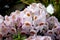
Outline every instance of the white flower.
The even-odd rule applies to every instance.
[[[47,36],[43,36],[41,40],[52,40],[51,37]]]
[[[0,25],[3,21],[3,19],[0,19]]]
[[[54,13],[54,9],[52,5],[53,4],[49,4],[47,8],[47,12],[50,14],[53,14]]]
[[[1,14],[0,16],[0,25],[4,20],[3,21],[4,18]]]
[[[4,19],[5,18],[1,15],[0,14],[0,19]]]
[[[34,32],[32,33],[37,34],[37,31],[33,29],[31,29],[30,32],[30,33]]]
[[[25,25],[22,26],[22,31],[20,32],[26,32],[24,33],[29,34],[29,30],[31,29],[30,25],[29,27]]]

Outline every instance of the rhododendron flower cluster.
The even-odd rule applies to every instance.
[[[18,30],[21,34],[27,34],[33,37],[35,35],[35,37],[32,39],[30,38],[30,40],[52,40],[53,38],[47,35],[50,35],[50,32],[51,34],[54,34],[54,31],[56,33],[57,32],[57,29],[60,29],[60,23],[58,21],[58,19],[55,16],[50,16],[47,11],[45,6],[40,3],[32,3],[30,6],[27,6],[27,8],[24,9],[23,11],[19,11],[19,10],[17,10],[14,12],[11,13],[10,16],[7,15],[4,17],[0,15],[0,38],[4,37],[5,36],[6,37],[9,32],[11,34],[13,35],[13,34],[16,34]],[[36,36],[38,32],[43,34],[44,33],[44,36],[42,36],[40,35],[40,36]],[[45,29],[47,31],[45,35]],[[60,30],[58,30],[58,32],[60,32]],[[25,40],[29,40],[29,38]],[[44,32],[42,33],[42,32]],[[43,29],[44,29],[44,30]],[[56,31],[55,31],[56,30]],[[60,34],[59,34],[60,35]],[[41,39],[40,39],[41,38]]]
[[[28,38],[24,40],[52,40],[51,37],[47,36],[37,36],[35,37],[31,36]]]

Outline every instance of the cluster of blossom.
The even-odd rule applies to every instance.
[[[6,37],[9,32],[10,34],[16,34],[17,33],[17,31],[20,31],[21,34],[28,34],[28,35],[31,35],[33,37],[33,35],[37,35],[38,32],[41,33],[45,35],[43,37],[41,36],[42,38],[44,38],[44,39],[42,39],[42,40],[52,40],[53,39],[53,36],[52,35],[54,35],[55,36],[54,33],[57,33],[57,35],[60,35],[59,32],[60,32],[59,28],[60,29],[60,24],[55,16],[52,16],[50,17],[50,15],[48,14],[44,5],[42,5],[41,3],[32,3],[30,6],[27,6],[28,7],[23,10],[23,11],[19,11],[17,10],[14,12],[11,13],[10,16],[7,15],[4,17],[0,15],[0,38],[4,37],[5,36]],[[41,40],[39,35],[38,37],[35,37],[36,38],[36,40],[38,39]],[[35,40],[35,39],[31,39],[31,40]],[[49,36],[51,36],[51,38]],[[46,37],[47,39],[45,39]],[[52,33],[50,34],[50,33]],[[57,29],[58,29],[58,30]],[[40,32],[39,31],[40,31]],[[58,33],[57,33],[58,32]],[[60,37],[60,36],[59,36]],[[52,38],[52,39],[51,38]],[[59,39],[59,38],[58,38]]]
[[[33,36],[31,36],[28,38],[24,40],[52,40],[51,37],[47,36],[35,36],[37,37]]]

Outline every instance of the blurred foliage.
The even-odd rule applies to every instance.
[[[18,33],[13,35],[13,40],[23,40],[27,38],[25,36],[20,34],[20,32],[18,32]]]
[[[32,3],[41,3],[45,5],[46,7],[50,4],[52,4],[53,5],[55,9],[55,13],[53,15],[57,17],[60,22],[60,0],[19,0],[15,3],[18,4],[19,3],[28,5]],[[25,7],[23,5],[20,6]]]

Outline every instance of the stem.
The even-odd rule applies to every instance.
[[[28,5],[29,5],[28,1],[24,2],[26,1],[22,0],[20,1]]]

